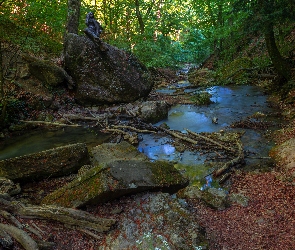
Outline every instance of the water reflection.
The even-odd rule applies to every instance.
[[[89,146],[95,146],[101,144],[109,138],[109,135],[101,133],[102,132],[92,130],[88,128],[78,127],[65,127],[64,129],[52,130],[36,131],[22,136],[16,137],[11,140],[7,140],[1,143],[0,160],[33,153],[69,144],[78,143],[85,143]]]
[[[165,144],[163,145],[159,145],[142,147],[138,147],[138,150],[143,153],[147,155],[149,159],[154,160],[160,159],[165,160],[173,161],[181,159],[180,158],[180,153],[177,152],[174,146],[173,146],[169,144]]]

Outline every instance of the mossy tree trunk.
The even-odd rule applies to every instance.
[[[291,78],[291,71],[290,67],[281,55],[276,43],[275,38],[273,27],[273,24],[270,22],[265,25],[264,36],[268,52],[269,55],[275,68],[279,75],[285,79],[288,82]]]

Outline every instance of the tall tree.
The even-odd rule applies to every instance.
[[[79,22],[80,16],[81,0],[68,0],[68,12],[67,19],[66,32],[71,33],[78,34]]]

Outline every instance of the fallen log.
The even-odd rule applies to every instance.
[[[135,128],[135,127],[130,126],[116,125],[117,126],[112,126],[112,128],[117,129],[117,128],[120,129],[122,128],[125,129],[123,128],[127,129],[132,130],[139,133],[157,133],[154,131],[146,130],[146,129],[144,130]]]

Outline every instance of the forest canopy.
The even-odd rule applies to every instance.
[[[79,31],[82,35],[85,25],[85,17],[88,11],[93,11],[97,20],[101,23],[104,28],[102,38],[105,42],[134,53],[144,63],[148,66],[164,67],[169,66],[176,66],[182,63],[200,63],[212,53],[218,54],[221,62],[230,60],[245,47],[254,36],[258,34],[266,36],[270,39],[268,46],[280,45],[279,43],[294,26],[294,0],[258,0],[248,1],[234,0],[230,1],[222,0],[171,0],[167,1],[159,0],[85,0],[81,2]],[[12,42],[19,45],[24,50],[28,50],[35,53],[54,54],[58,56],[61,52],[68,11],[68,0],[47,1],[43,0],[1,0],[0,5],[0,23],[1,41]],[[274,53],[269,55],[277,58],[276,51],[271,47],[267,48]],[[267,54],[264,59],[269,62],[269,58]],[[288,51],[279,51],[284,55]]]

